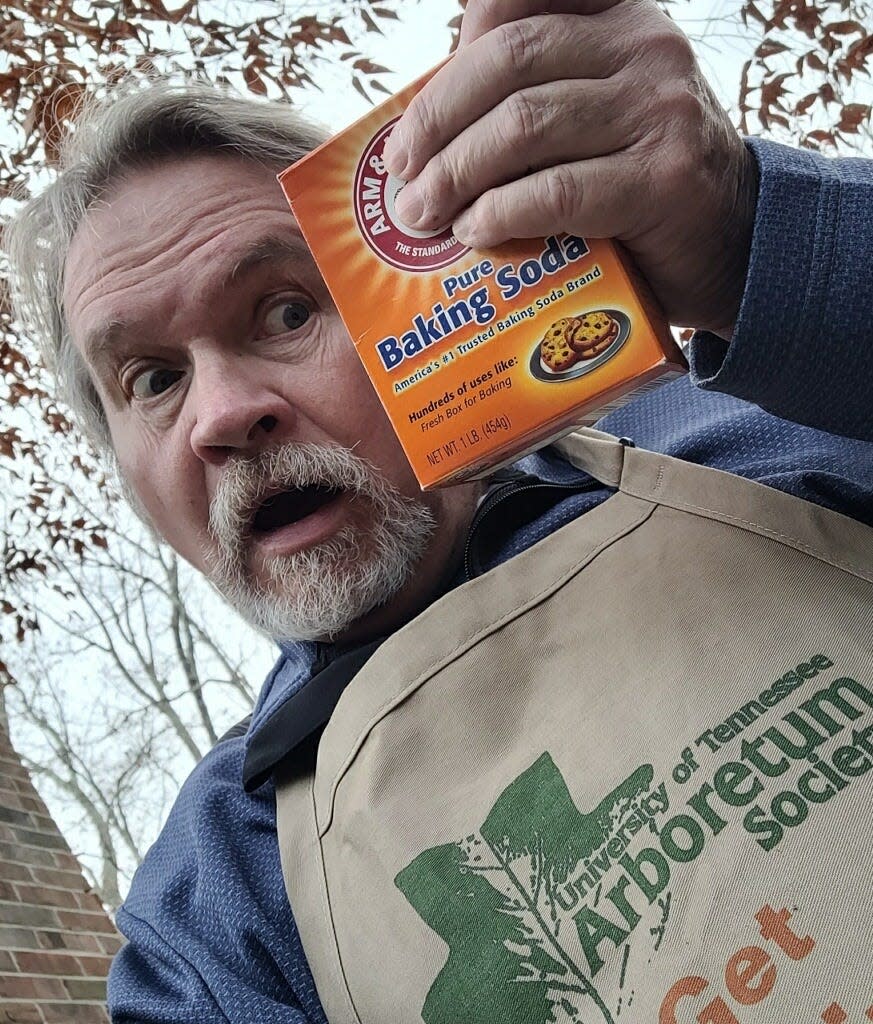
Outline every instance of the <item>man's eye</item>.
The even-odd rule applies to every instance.
[[[160,368],[145,371],[137,375],[133,381],[132,390],[134,397],[141,399],[151,398],[161,394],[169,388],[181,378],[183,371],[176,369]]]
[[[273,336],[296,330],[303,326],[310,317],[310,308],[303,302],[296,300],[278,303],[269,310],[264,320],[264,335]]]

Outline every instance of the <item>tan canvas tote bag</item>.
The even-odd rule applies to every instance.
[[[873,531],[857,522],[753,482],[630,447],[592,430],[562,442],[567,457],[618,493],[543,542],[444,597],[382,645],[348,686],[320,739],[288,759],[278,781],[279,840],[288,894],[323,1004],[331,1024],[644,1024],[865,1024],[873,1019],[873,863],[870,855],[873,755]]]

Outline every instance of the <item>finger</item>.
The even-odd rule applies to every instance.
[[[553,166],[485,193],[453,223],[453,233],[462,243],[478,249],[487,249],[513,238],[543,237],[561,231],[594,238],[618,238],[643,233],[655,203],[647,186],[648,177],[638,156],[631,149],[590,160]]]
[[[515,91],[550,81],[607,77],[621,67],[636,35],[633,25],[567,16],[563,17],[537,17],[499,27],[451,59],[413,99],[392,132],[382,156],[391,174],[407,181],[419,173],[429,159],[465,129]]]
[[[615,6],[624,0],[470,0],[462,20],[459,46],[463,48],[498,26],[541,14],[598,14]]]
[[[513,93],[434,156],[419,175],[399,193],[396,211],[407,225],[427,231],[451,222],[456,214],[484,192],[546,167],[597,157],[629,147],[642,133],[640,109],[623,101],[627,89],[621,76],[590,81],[554,82]]]

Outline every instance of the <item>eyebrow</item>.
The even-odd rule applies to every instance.
[[[287,237],[276,235],[259,238],[234,258],[218,287],[222,290],[237,284],[248,275],[265,264],[278,265],[307,258],[312,259],[310,251],[301,236]],[[120,318],[114,318],[107,323],[88,332],[83,341],[83,353],[88,364],[99,371],[106,362],[106,357],[117,353],[118,347],[137,325]]]
[[[105,356],[116,351],[119,343],[123,336],[127,334],[131,326],[128,322],[120,319],[115,319],[98,328],[93,329],[87,333],[83,341],[83,353],[86,363],[99,373],[106,362]]]
[[[311,253],[301,237],[267,236],[253,243],[236,261],[223,282],[224,286],[235,284],[244,276],[264,263],[272,263],[276,264],[304,258],[312,259]]]

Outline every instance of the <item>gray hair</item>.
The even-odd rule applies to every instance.
[[[180,156],[206,152],[234,154],[278,172],[316,147],[327,134],[286,103],[244,99],[201,82],[152,82],[146,85],[127,84],[116,88],[106,100],[91,100],[82,110],[60,151],[58,178],[41,194],[27,203],[4,232],[3,244],[13,270],[12,297],[17,317],[38,346],[44,363],[55,375],[60,393],[86,436],[114,461],[110,435],[102,404],[86,365],[71,339],[62,302],[64,267],[72,238],[90,206],[128,171]]]

